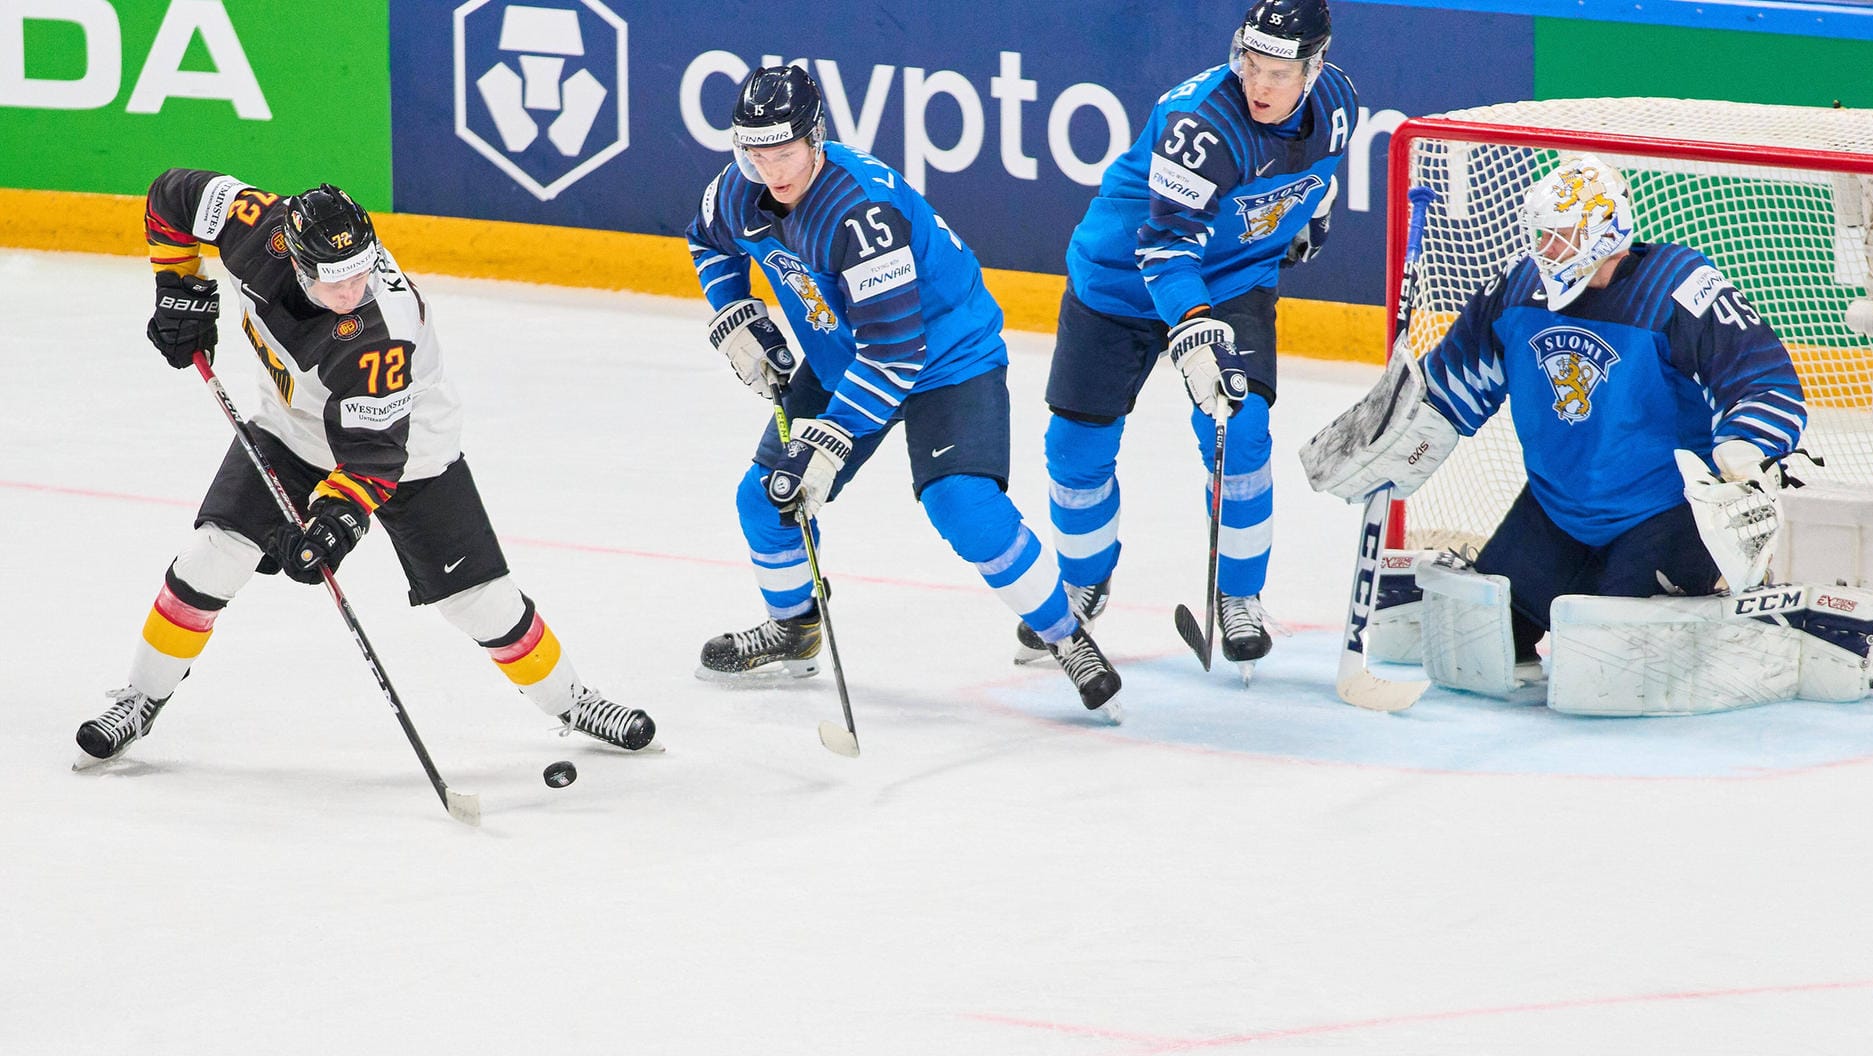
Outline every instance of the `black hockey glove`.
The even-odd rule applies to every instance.
[[[309,516],[303,527],[283,524],[270,536],[266,551],[288,577],[298,582],[315,585],[322,582],[321,567],[336,571],[341,562],[368,530],[369,516],[355,504],[345,500],[327,496],[314,500],[309,509]]]
[[[194,353],[199,350],[205,353],[211,362],[217,339],[218,293],[216,280],[164,271],[157,273],[155,310],[146,330],[149,339],[172,367],[179,369],[191,366]]]
[[[1291,242],[1278,267],[1285,269],[1312,260],[1323,248],[1329,234],[1330,216],[1323,213],[1312,218]]]

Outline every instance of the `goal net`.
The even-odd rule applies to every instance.
[[[1427,353],[1448,329],[1467,297],[1526,249],[1519,211],[1525,192],[1567,153],[1591,151],[1622,170],[1631,185],[1638,240],[1684,243],[1703,252],[1749,299],[1787,345],[1801,378],[1810,416],[1803,446],[1826,459],[1824,481],[1873,493],[1873,336],[1848,323],[1868,315],[1869,253],[1873,251],[1873,111],[1651,98],[1538,100],[1494,105],[1406,121],[1392,136],[1388,260],[1391,298],[1399,296],[1408,188],[1428,187],[1436,194],[1427,214],[1408,344],[1415,356]],[[1390,546],[1415,549],[1481,547],[1525,483],[1521,454],[1506,405],[1394,516]]]

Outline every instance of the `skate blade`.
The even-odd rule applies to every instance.
[[[1115,726],[1122,725],[1125,715],[1116,697],[1107,701],[1096,709],[1092,709],[1092,714],[1101,718],[1110,725]]]
[[[699,665],[693,672],[697,679],[722,685],[754,685],[815,676],[820,672],[817,658],[806,661],[787,662],[777,661],[746,671],[724,672]]]
[[[1245,686],[1251,682],[1257,661],[1251,660],[1236,662],[1241,682]]]
[[[80,750],[71,765],[72,772],[82,772],[104,766],[121,759],[121,753],[107,758],[98,758]]]

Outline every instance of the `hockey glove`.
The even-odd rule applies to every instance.
[[[155,310],[146,330],[148,338],[172,367],[179,369],[191,366],[194,353],[199,350],[205,353],[211,362],[217,339],[218,293],[216,280],[191,275],[187,276],[166,271],[157,273]]]
[[[1330,225],[1331,207],[1337,196],[1337,176],[1329,184],[1329,188],[1306,225],[1291,242],[1279,266],[1285,268],[1310,261],[1321,251],[1327,239]]]
[[[768,499],[784,512],[794,512],[810,520],[826,501],[835,480],[853,449],[853,439],[845,429],[833,422],[820,418],[792,422],[791,441],[786,445],[781,462],[771,470],[766,482]]]
[[[1168,356],[1183,374],[1192,400],[1205,414],[1213,418],[1233,413],[1235,408],[1247,395],[1247,357],[1236,350],[1233,328],[1227,323],[1209,316],[1207,307],[1173,327],[1168,334]]]
[[[315,500],[308,509],[309,517],[301,527],[283,524],[273,532],[266,548],[268,554],[289,578],[301,583],[316,584],[322,582],[321,567],[336,571],[342,560],[368,531],[368,515],[353,502],[327,496]]]
[[[783,388],[791,380],[798,361],[778,328],[769,318],[766,305],[758,299],[748,298],[727,304],[711,321],[709,335],[713,346],[723,353],[742,382],[765,399],[772,399],[776,388]]]

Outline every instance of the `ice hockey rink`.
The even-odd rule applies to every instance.
[[[1155,378],[1132,421],[1121,463],[1125,552],[1098,636],[1124,675],[1125,726],[1098,725],[1057,669],[1011,665],[1014,619],[922,518],[895,439],[824,514],[822,555],[864,755],[847,760],[820,747],[814,727],[841,714],[831,676],[735,691],[692,677],[701,642],[762,618],[731,498],[767,412],[706,345],[702,302],[420,276],[468,412],[465,446],[514,570],[589,682],[654,714],[667,753],[633,757],[558,732],[440,615],[407,607],[401,571],[378,531],[339,575],[442,774],[483,801],[479,831],[446,816],[328,597],[278,577],[253,580],[150,735],[109,769],[73,774],[73,731],[120,685],[149,603],[231,436],[196,375],[169,370],[145,341],[149,272],[140,259],[0,250],[7,376],[0,426],[0,627],[11,663],[0,688],[0,1053],[1020,1054],[1142,1056],[1175,1053],[1856,1053],[1873,1045],[1873,708],[1797,703],[1689,719],[1587,720],[1436,690],[1396,717],[1341,705],[1331,686],[1358,511],[1307,491],[1294,450],[1376,376],[1373,368],[1287,360],[1275,411],[1276,541],[1267,605],[1286,630],[1250,685],[1200,668],[1171,627],[1176,603],[1201,607],[1207,543],[1201,466],[1175,375]],[[1043,527],[1046,336],[1011,333],[1016,503]],[[238,404],[252,409],[260,373],[233,319],[223,319],[220,369]],[[558,758],[578,764],[578,782],[550,790],[540,769]]]

